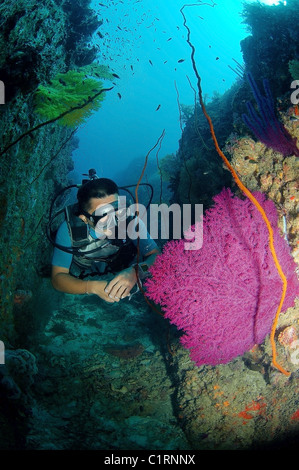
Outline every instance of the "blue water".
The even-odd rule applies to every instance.
[[[117,1],[103,0],[102,5],[92,0],[92,6],[104,22],[99,30],[104,37],[94,34],[93,42],[99,45],[99,62],[109,66],[121,78],[115,80],[116,85],[107,95],[100,110],[86,123],[80,128],[77,134],[80,140],[79,148],[74,152],[75,171],[80,174],[84,173],[91,167],[96,167],[98,175],[113,178],[121,172],[125,172],[129,163],[136,158],[142,162],[165,128],[165,135],[160,153],[160,157],[177,152],[181,135],[177,90],[179,94],[179,102],[188,105],[194,104],[194,94],[187,79],[187,75],[196,89],[196,80],[191,64],[190,55],[191,51],[186,41],[187,32],[183,25],[183,18],[180,11],[185,2],[181,0],[131,0]],[[191,34],[191,40],[196,49],[195,59],[202,79],[203,94],[207,100],[211,99],[215,92],[222,94],[235,82],[237,76],[228,66],[235,67],[234,59],[242,63],[240,41],[249,34],[246,25],[242,23],[241,11],[243,2],[239,0],[218,0],[216,5],[210,0],[205,5],[194,2],[189,2],[194,6],[186,7],[184,11]]]

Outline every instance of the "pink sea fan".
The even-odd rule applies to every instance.
[[[227,362],[249,350],[256,344],[261,343],[270,330],[282,294],[282,282],[275,266],[268,244],[268,231],[260,214],[256,208],[247,198],[243,200],[235,197],[229,189],[225,189],[214,198],[215,204],[213,208],[207,211],[203,219],[203,247],[198,250],[184,250],[184,240],[168,242],[150,269],[152,276],[146,283],[147,296],[162,307],[166,318],[184,332],[180,342],[190,351],[191,358],[199,366],[205,364],[214,365]],[[299,282],[295,272],[295,264],[286,242],[280,235],[277,226],[278,217],[274,202],[267,200],[262,193],[255,193],[256,198],[264,209],[273,228],[276,253],[283,270],[288,280],[287,294],[283,305],[283,311],[292,306],[299,289]]]

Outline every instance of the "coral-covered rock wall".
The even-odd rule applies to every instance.
[[[254,100],[246,75],[251,73],[259,88],[263,89],[263,80],[267,79],[277,110],[287,113],[291,103],[291,82],[299,77],[294,76],[298,59],[298,23],[296,13],[298,6],[297,0],[289,0],[285,6],[282,1],[278,6],[264,5],[258,2],[244,5],[243,20],[247,27],[249,35],[240,43],[244,62],[243,66],[244,74],[242,79],[238,70],[238,77],[234,85],[222,96],[215,94],[206,105],[207,110],[212,120],[219,146],[223,149],[228,138],[233,133],[239,136],[252,135],[243,121],[242,114],[247,112],[246,102]],[[198,103],[192,113],[184,112],[186,107],[181,106],[184,127],[179,149],[169,175],[170,187],[173,192],[173,201],[181,203],[203,203],[206,208],[211,205],[213,196],[221,191],[223,186],[230,186],[231,182],[229,173],[224,170],[222,162],[214,148],[209,127]],[[289,120],[297,120],[293,113]],[[202,94],[205,98],[205,89]],[[198,69],[200,75],[200,63]]]
[[[258,190],[263,192],[267,197],[275,202],[279,215],[279,225],[281,232],[287,240],[294,258],[299,266],[299,186],[298,182],[299,166],[299,160],[295,155],[285,157],[281,154],[267,147],[260,142],[254,141],[249,135],[242,137],[232,134],[227,141],[226,148],[227,153],[231,158],[231,163],[241,177],[244,184],[252,191]],[[299,120],[291,118],[296,117],[293,105],[288,110],[280,115],[280,119],[293,137],[299,138]]]
[[[279,316],[275,336],[278,357],[282,365],[294,372],[289,379],[272,367],[272,348],[268,335],[263,343],[225,365],[196,367],[181,347],[174,348],[173,360],[177,376],[176,400],[178,405],[177,416],[193,449],[281,448],[295,446],[298,441],[298,406],[295,398],[298,392],[298,328],[299,308],[297,299],[295,306]],[[261,90],[263,80],[268,78],[277,116],[288,131],[292,139],[299,138],[298,106],[292,105],[290,83],[299,77],[294,76],[298,55],[298,39],[297,0],[289,0],[285,6],[283,1],[276,7],[263,5],[258,2],[246,5],[244,13],[244,21],[249,27],[251,35],[241,43],[244,61],[244,80],[240,79],[224,96],[215,98],[207,106],[219,144],[245,186],[251,191],[260,191],[275,203],[279,216],[279,226],[281,233],[286,239],[295,262],[299,264],[298,211],[299,207],[298,160],[295,155],[285,156],[261,143],[245,125],[242,119],[242,113],[247,112],[246,103],[254,100],[245,74],[251,72]],[[208,207],[210,198],[218,185],[227,186],[225,177],[221,180],[221,172],[231,174],[223,169],[221,158],[212,154],[210,137],[197,109],[194,114],[187,119],[176,162],[170,178],[175,200],[182,202],[181,196],[190,186],[186,178],[186,164],[192,161],[192,202],[202,202]],[[241,197],[240,192],[232,181],[231,187]],[[204,176],[209,180],[203,183]]]
[[[268,6],[258,2],[244,4],[243,15],[244,21],[250,34],[241,42],[241,47],[245,64],[257,81],[267,78],[271,81],[271,88],[274,95],[279,96],[285,93],[290,86],[292,80],[291,73],[289,69],[290,61],[298,59],[299,49],[299,34],[297,13],[298,11],[298,0],[289,0],[285,3],[280,1],[278,6]]]
[[[0,448],[22,448],[26,427],[24,419],[30,394],[31,375],[37,372],[36,367],[29,371],[19,368],[16,364],[23,361],[22,355],[35,358],[27,349],[43,324],[43,316],[47,310],[50,299],[44,293],[49,278],[52,247],[46,237],[46,227],[51,202],[56,193],[69,183],[67,174],[73,169],[72,152],[78,144],[74,128],[68,127],[57,121],[35,129],[38,125],[47,120],[36,113],[34,96],[39,85],[46,85],[59,73],[63,73],[91,63],[95,59],[96,49],[89,44],[90,37],[100,24],[96,15],[89,7],[90,0],[79,0],[75,2],[56,0],[46,0],[39,4],[36,0],[3,0],[0,5],[0,80],[4,83],[5,103],[0,105],[0,272],[1,284],[0,335],[1,345],[5,345],[5,364],[0,371],[0,389],[1,395],[0,418],[4,438]],[[12,376],[9,363],[13,363],[13,372],[18,372],[18,376]],[[23,381],[27,375],[28,380],[24,386]],[[13,354],[16,360],[10,360]]]
[[[59,72],[64,73],[79,66],[88,64],[95,59],[96,50],[86,42],[100,24],[98,18],[89,7],[89,1],[67,2],[47,0],[39,4],[34,0],[4,0],[0,6],[1,23],[0,36],[0,78],[5,86],[5,104],[0,106],[1,161],[0,170],[0,207],[1,255],[0,260],[1,282],[1,311],[0,324],[1,338],[7,346],[17,346],[21,340],[22,332],[17,330],[30,322],[28,301],[38,290],[43,276],[48,274],[51,248],[46,238],[45,229],[50,203],[56,192],[67,184],[67,174],[73,167],[71,155],[77,144],[73,129],[64,126],[58,121],[31,132],[16,142],[20,136],[42,122],[42,118],[35,112],[34,95],[38,85],[49,83]],[[26,314],[26,322],[22,317]]]
[[[43,2],[43,8],[37,8],[36,2],[6,1],[1,4],[0,61],[0,76],[5,85],[5,104],[0,107],[1,119],[0,127],[1,137],[1,180],[0,204],[1,256],[0,260],[1,276],[1,339],[8,345],[13,346],[16,340],[16,333],[14,317],[15,297],[17,289],[34,291],[38,289],[40,276],[36,266],[42,267],[49,256],[49,249],[45,239],[45,225],[49,203],[55,189],[66,183],[66,174],[72,167],[70,156],[73,144],[69,132],[58,124],[48,126],[25,137],[5,152],[7,146],[38,123],[38,117],[34,114],[33,97],[34,90],[41,81],[47,81],[56,71],[65,67],[63,43],[64,35],[64,18],[58,5],[50,1]]]
[[[167,176],[169,180],[169,186],[173,193],[173,201],[181,204],[188,203],[202,203],[206,207],[211,205],[213,196],[220,192],[223,186],[230,186],[231,182],[231,176],[225,171],[213,144],[209,127],[205,117],[197,104],[194,113],[186,119],[178,151],[176,157],[169,166],[169,172]],[[233,115],[232,111],[234,104],[234,98],[236,91],[236,87],[233,87],[221,97],[217,95],[207,106],[208,111],[217,130],[217,136],[220,146],[224,145],[228,135],[233,126]],[[164,160],[164,168],[167,164],[167,156]],[[182,121],[184,121],[184,111],[182,114]]]

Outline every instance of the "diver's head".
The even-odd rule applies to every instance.
[[[112,180],[105,178],[99,178],[90,181],[83,185],[78,191],[77,195],[79,212],[78,215],[84,222],[96,230],[96,232],[99,237],[106,236],[110,236],[115,225],[115,214],[118,210],[117,206],[118,198],[118,187]]]
[[[98,204],[103,200],[111,196],[115,196],[115,201],[118,196],[118,188],[115,182],[110,179],[106,178],[97,178],[89,181],[80,187],[77,194],[79,209],[88,212],[92,213],[95,204],[99,205]]]

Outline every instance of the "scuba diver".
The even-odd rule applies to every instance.
[[[95,294],[107,302],[114,303],[131,296],[139,290],[137,275],[140,283],[148,274],[148,268],[152,265],[160,251],[156,243],[150,236],[143,221],[134,213],[130,214],[130,208],[120,202],[119,189],[115,182],[106,178],[98,178],[93,170],[89,170],[90,179],[79,187],[77,194],[77,203],[64,208],[65,219],[59,227],[53,242],[53,236],[47,235],[55,246],[52,259],[52,285],[56,290],[73,294]],[[125,229],[119,237],[120,224]],[[49,224],[50,230],[53,219]],[[135,285],[135,292],[131,291]]]

